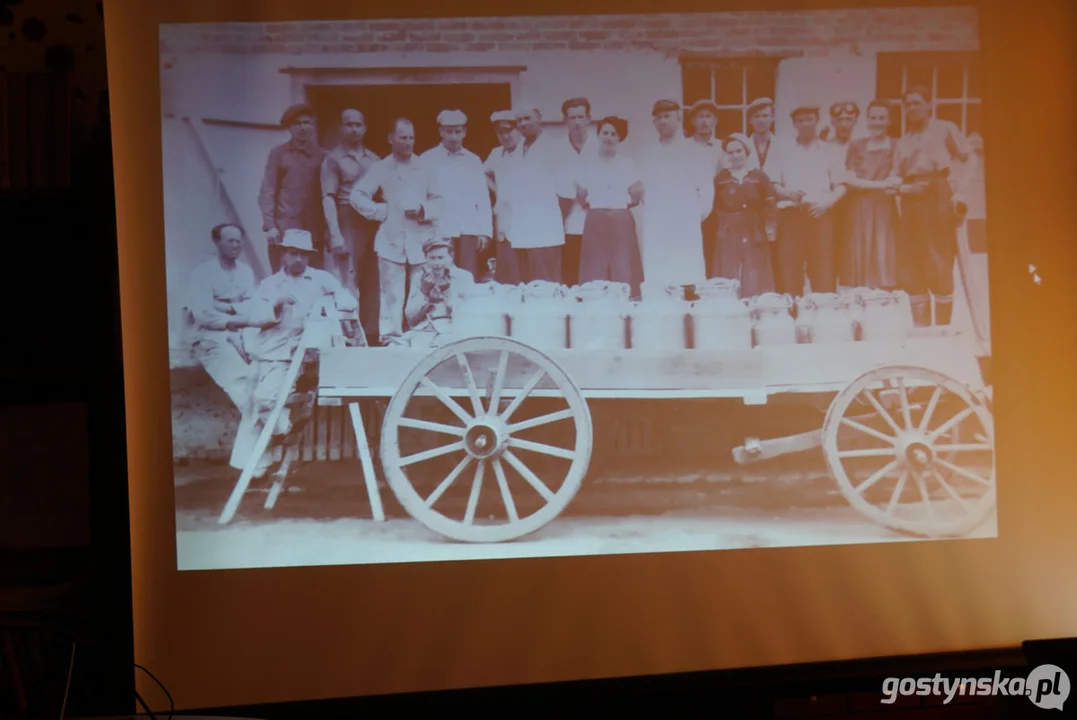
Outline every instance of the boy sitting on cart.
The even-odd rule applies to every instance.
[[[391,340],[389,344],[415,347],[435,347],[451,336],[452,314],[454,303],[475,284],[473,274],[455,265],[451,239],[435,238],[424,243],[423,248],[425,260],[417,282],[412,283],[405,306],[405,316],[409,329],[404,335]]]

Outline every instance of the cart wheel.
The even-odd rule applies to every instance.
[[[854,380],[834,398],[823,425],[823,448],[827,463],[845,498],[860,512],[891,530],[924,537],[960,537],[968,534],[988,518],[996,504],[993,432],[991,411],[959,382],[926,368],[893,366],[875,369]],[[870,417],[854,420],[849,416],[871,413]]]
[[[381,440],[381,458],[387,481],[404,509],[424,526],[447,537],[464,542],[501,542],[516,539],[542,528],[562,512],[580,488],[592,454],[592,425],[588,405],[577,387],[559,365],[543,353],[508,338],[482,337],[460,340],[437,349],[420,362],[403,382],[386,409]],[[571,448],[525,439],[527,431],[562,431]],[[446,423],[423,420],[407,415],[408,406],[425,404],[429,415],[437,411],[451,419]],[[428,448],[432,438],[439,445],[402,456],[403,429]],[[536,473],[529,465],[538,456],[559,468]],[[558,405],[541,415],[526,415],[523,406]],[[437,509],[435,505],[451,506],[456,497],[458,511],[466,496],[466,508],[462,514]],[[485,483],[495,492],[486,492],[485,509],[479,510]],[[445,445],[439,436],[452,436],[455,441]]]

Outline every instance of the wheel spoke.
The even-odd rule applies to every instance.
[[[504,459],[548,502],[552,501],[556,494],[548,488],[527,465],[522,462],[515,454],[510,451],[506,450],[503,454]]]
[[[570,409],[560,411],[551,413],[517,423],[508,426],[508,432],[514,433],[555,422],[573,418],[575,413]]]
[[[876,449],[868,449],[840,451],[836,454],[841,458],[856,458],[873,457],[894,456],[895,452],[893,448],[880,448]]]
[[[904,378],[899,377],[897,380],[897,389],[900,396],[901,411],[905,424],[906,429],[911,429],[914,427],[912,422],[908,396],[904,382]]]
[[[974,452],[979,451],[984,452],[993,450],[993,446],[988,443],[981,443],[967,444],[935,444],[936,452]]]
[[[902,430],[893,419],[888,412],[869,389],[865,389],[860,393],[867,397],[869,402],[877,412],[890,426],[896,435],[900,435]]]
[[[944,434],[961,422],[975,411],[972,406],[969,406],[945,422],[944,424],[928,433],[927,434],[927,440],[932,443],[938,437]]]
[[[457,353],[456,358],[466,381],[467,388],[475,416],[480,416],[484,414],[484,410],[479,393],[471,367],[464,353]]]
[[[897,504],[900,499],[906,485],[909,473],[907,469],[903,469],[900,475],[897,483],[884,512],[887,516],[892,516]]]
[[[486,462],[479,459],[476,469],[469,497],[464,519],[464,524],[469,525],[473,525],[484,476]]]
[[[403,467],[459,451],[463,451],[465,447],[463,440],[443,446],[404,457],[399,460],[399,465]]]
[[[896,458],[877,471],[862,483],[854,488],[858,493],[862,493],[875,484],[893,470],[897,469],[900,463]]]
[[[936,480],[952,499],[958,503],[967,515],[969,512],[969,508],[960,496],[938,471],[939,470],[932,468],[932,474]]]
[[[895,437],[889,436],[874,429],[849,418],[842,418],[842,424],[850,427],[887,443],[892,446],[895,444]]]
[[[510,492],[504,470],[499,458],[492,459],[492,463],[496,479],[505,508],[509,518],[510,522],[519,522],[519,516],[512,496]]]
[[[504,380],[507,372],[507,364],[509,356],[509,352],[502,350],[499,355],[499,359],[497,369],[493,379],[488,398],[488,407],[490,413],[496,414],[499,403],[500,403]]]
[[[931,418],[943,391],[941,386],[936,386],[927,406],[924,411],[917,429],[922,433],[926,432]]]
[[[455,415],[463,422],[467,424],[473,419],[461,406],[440,387],[428,378],[424,376],[419,382],[428,389]]]
[[[458,426],[432,422],[413,418],[401,418],[398,422],[399,426],[462,437],[465,432],[465,428]]]
[[[524,401],[537,386],[540,381],[546,376],[546,370],[539,369],[501,415],[502,421],[507,422],[514,412],[516,412]]]
[[[928,517],[933,520],[935,519],[935,510],[930,498],[923,478],[920,473],[913,471],[912,474],[920,495],[922,503],[925,507]]]
[[[576,460],[576,451],[551,445],[514,438],[510,438],[507,444],[511,447],[515,447],[520,449],[562,458],[569,460]]]
[[[431,508],[444,493],[468,466],[472,461],[472,457],[466,454],[448,476],[441,482],[430,496],[425,501],[426,508]]]
[[[972,481],[985,486],[989,487],[994,483],[941,458],[936,458],[936,462],[947,469]]]

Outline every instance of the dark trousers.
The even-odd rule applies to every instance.
[[[712,212],[702,223],[702,232],[704,260],[708,278],[715,277],[713,270],[715,267],[714,257],[716,252],[716,241],[718,224],[717,213]]]
[[[516,262],[519,269],[520,281],[525,284],[538,280],[561,283],[562,277],[563,250],[562,246],[539,248],[515,249]]]
[[[781,209],[778,216],[777,239],[777,256],[778,262],[776,276],[778,292],[799,296],[805,291],[805,272],[810,283],[812,292],[836,292],[836,286],[833,216],[830,212],[819,218],[812,217],[805,206]]]
[[[378,224],[361,216],[349,206],[338,206],[338,221],[354,266],[354,280],[359,302],[360,323],[368,337],[376,336],[379,331],[380,293],[378,259],[374,249],[374,243]]]
[[[582,244],[582,235],[566,234],[562,254],[562,283],[570,287],[578,285],[580,280],[580,271]]]
[[[480,256],[478,235],[462,235],[452,239],[456,265],[462,269],[471,272],[476,281],[480,280],[485,273],[485,264]]]
[[[500,284],[517,285],[521,282],[520,272],[517,261],[516,252],[508,241],[497,241],[495,251],[495,281]]]

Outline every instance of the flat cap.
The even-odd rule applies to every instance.
[[[700,99],[691,105],[687,112],[688,117],[691,118],[696,113],[702,110],[708,110],[717,116],[719,109],[716,103],[709,99]]]
[[[515,124],[516,120],[516,116],[514,112],[510,110],[503,110],[492,113],[489,120],[493,123],[508,123]]]
[[[773,99],[766,97],[762,97],[754,100],[746,107],[746,112],[749,117],[759,110],[768,107],[773,107],[774,103]]]
[[[304,103],[290,105],[282,114],[280,123],[282,127],[287,127],[291,125],[302,116],[314,117],[314,113],[311,107]]]
[[[288,229],[284,233],[280,243],[281,247],[310,252],[314,251],[312,234],[308,231],[300,229]]]
[[[461,110],[442,110],[437,117],[437,123],[441,126],[463,126],[467,124],[467,117]]]
[[[426,254],[436,249],[441,248],[452,249],[452,243],[450,239],[439,237],[434,237],[424,242],[422,249],[423,253]]]
[[[682,106],[678,103],[668,99],[662,99],[655,102],[652,111],[652,116],[656,116],[663,113],[680,111]]]
[[[799,115],[806,114],[814,114],[818,116],[819,112],[819,106],[812,104],[800,104],[795,106],[790,113],[790,117],[794,118]]]

